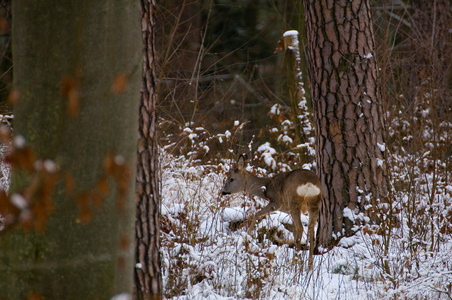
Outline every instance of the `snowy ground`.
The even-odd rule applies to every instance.
[[[287,246],[276,246],[267,238],[276,231],[280,236],[291,237],[291,232],[285,228],[290,226],[291,218],[283,213],[274,213],[261,222],[252,236],[247,234],[247,225],[239,224],[249,212],[265,204],[261,199],[252,199],[242,194],[231,196],[219,196],[228,167],[227,164],[217,166],[202,165],[184,157],[176,157],[162,153],[162,249],[164,281],[164,294],[167,298],[180,299],[392,299],[452,299],[452,240],[450,234],[439,234],[440,227],[434,237],[434,246],[430,246],[430,224],[425,224],[425,238],[414,231],[413,220],[419,220],[401,210],[400,215],[403,220],[400,227],[393,229],[389,240],[383,240],[379,235],[359,233],[355,236],[342,239],[339,246],[321,256],[315,256],[313,273],[307,271],[307,251],[296,252]],[[450,180],[442,185],[444,194],[439,194],[435,205],[442,203],[450,208],[452,187]],[[411,194],[400,194],[395,202],[404,208],[403,201],[409,201]],[[417,189],[418,196],[422,204],[423,198],[422,189]],[[306,225],[308,218],[304,217],[303,221]]]
[[[309,273],[307,266],[307,251],[296,251],[286,245],[276,247],[270,239],[275,233],[281,238],[293,239],[290,229],[292,219],[284,213],[274,213],[262,220],[251,235],[247,234],[247,224],[242,222],[247,214],[251,214],[266,204],[263,200],[240,194],[221,197],[220,192],[230,163],[207,165],[183,156],[173,156],[162,150],[161,156],[162,178],[162,247],[164,296],[168,299],[452,299],[452,181],[449,165],[440,161],[432,162],[426,159],[426,155],[411,157],[405,154],[390,156],[394,190],[393,207],[401,222],[386,238],[364,229],[352,237],[342,239],[339,246],[327,253],[314,257],[314,271]],[[0,183],[7,188],[10,169],[0,161]],[[419,167],[432,166],[435,171],[423,173]],[[303,224],[308,224],[308,216],[302,216]]]

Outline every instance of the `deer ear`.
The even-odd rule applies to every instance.
[[[237,164],[238,169],[241,170],[246,168],[246,154],[241,154],[238,159]]]

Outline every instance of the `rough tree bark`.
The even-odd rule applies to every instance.
[[[160,211],[158,150],[157,135],[157,109],[158,101],[156,89],[155,54],[155,0],[140,0],[142,27],[142,37],[144,45],[143,52],[143,66],[142,87],[139,114],[137,177],[136,189],[137,197],[136,226],[136,260],[137,264],[135,270],[135,291],[137,299],[161,299],[162,285],[161,263],[159,250],[160,246]]]
[[[308,55],[315,123],[317,148],[316,159],[318,171],[323,185],[324,196],[319,221],[317,241],[323,248],[330,248],[340,236],[353,234],[355,221],[352,213],[364,212],[367,204],[375,204],[386,196],[386,174],[384,162],[384,144],[382,132],[384,128],[381,110],[377,67],[374,52],[374,42],[369,0],[328,0],[324,1],[304,0],[307,29]]]
[[[137,119],[139,87],[140,45],[138,10],[133,0],[110,1],[41,0],[37,1],[16,0],[11,3],[14,17],[12,27],[14,70],[14,89],[19,96],[14,107],[14,131],[16,148],[11,188],[14,194],[10,199],[17,209],[6,211],[7,220],[15,220],[16,228],[12,227],[2,234],[0,241],[0,299],[109,299],[119,293],[133,294],[134,182],[136,159]],[[28,154],[19,156],[26,148]],[[8,199],[0,206],[7,207]]]

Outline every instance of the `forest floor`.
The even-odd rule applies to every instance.
[[[450,230],[452,203],[452,178],[440,178],[431,174],[413,177],[416,171],[404,166],[410,158],[393,156],[392,161],[398,171],[392,175],[395,187],[404,181],[413,185],[410,189],[393,193],[394,209],[402,222],[382,235],[361,229],[355,236],[340,239],[340,244],[328,252],[314,257],[314,271],[308,271],[307,262],[308,251],[296,251],[287,245],[277,246],[272,241],[272,235],[293,239],[290,216],[280,212],[274,213],[261,220],[251,236],[247,232],[247,226],[243,221],[246,215],[265,205],[265,201],[242,194],[221,197],[221,191],[229,165],[229,161],[215,165],[207,165],[183,156],[176,156],[163,152],[161,157],[162,177],[162,247],[164,290],[165,297],[175,299],[452,299],[452,235]],[[303,215],[304,231],[303,241],[306,239],[308,217]],[[436,192],[432,194],[434,180]]]
[[[452,180],[450,164],[443,161],[429,159],[430,150],[414,155],[401,151],[388,157],[388,163],[391,167],[391,200],[390,208],[383,206],[382,210],[390,210],[399,221],[396,226],[386,218],[378,228],[364,227],[353,236],[342,238],[338,246],[321,255],[314,255],[314,271],[308,271],[308,251],[296,251],[287,245],[274,245],[274,236],[285,239],[294,239],[291,230],[292,221],[289,215],[279,212],[271,214],[260,221],[250,236],[247,232],[248,225],[243,219],[267,204],[264,200],[241,193],[222,197],[221,190],[232,161],[226,160],[210,164],[201,162],[189,155],[173,155],[163,148],[160,155],[162,188],[161,248],[164,295],[165,299],[452,299]],[[0,159],[0,184],[7,189],[9,182],[9,167]],[[303,241],[306,241],[308,216],[301,216],[304,227]],[[265,169],[256,168],[257,174],[271,176]],[[268,160],[271,151],[263,151]]]

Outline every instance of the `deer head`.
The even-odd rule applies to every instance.
[[[236,193],[240,192],[245,190],[246,186],[247,177],[247,173],[245,163],[245,156],[243,153],[239,158],[236,165],[234,167],[229,173],[224,187],[223,188],[222,194],[225,195]]]

